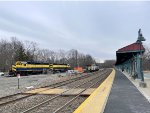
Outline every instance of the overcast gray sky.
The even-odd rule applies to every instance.
[[[5,38],[9,39],[10,37],[14,36],[21,40],[25,40],[34,41],[38,43],[40,48],[46,48],[52,50],[57,50],[61,49],[65,50],[76,49],[81,52],[91,54],[92,56],[101,60],[111,59],[115,59],[115,54],[116,50],[122,47],[132,43],[136,41],[138,34],[138,29],[141,28],[144,36],[147,40],[144,44],[148,45],[150,41],[149,42],[150,32],[150,2],[105,2],[99,1],[95,2],[89,1],[91,2],[57,2],[48,1],[44,2],[4,2],[0,1],[0,38]]]

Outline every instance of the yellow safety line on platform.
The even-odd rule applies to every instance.
[[[111,88],[114,80],[115,75],[115,71],[113,68],[113,71],[111,73],[101,85],[86,99],[73,113],[103,113],[104,111],[104,109],[106,105],[108,97],[110,93]]]

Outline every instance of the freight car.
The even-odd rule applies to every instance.
[[[98,71],[99,70],[99,66],[98,66],[94,64],[90,65],[88,65],[86,69],[88,71],[86,72],[91,72]]]
[[[12,75],[16,76],[18,73],[22,75],[35,74],[47,73],[48,71],[52,71],[54,73],[60,71],[58,72],[66,71],[71,67],[67,64],[51,64],[43,62],[27,61],[17,61],[14,66],[13,64],[9,72],[10,75]]]

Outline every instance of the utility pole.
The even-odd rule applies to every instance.
[[[78,67],[78,53],[77,49],[75,53],[76,61],[76,67]]]

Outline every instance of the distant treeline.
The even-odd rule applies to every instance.
[[[12,64],[15,64],[16,61],[38,61],[52,63],[62,63],[71,64],[69,65],[73,68],[78,65],[78,66],[82,66],[84,68],[88,65],[95,63],[95,59],[90,55],[89,54],[85,54],[81,53],[74,49],[72,49],[68,51],[61,50],[57,51],[55,51],[48,49],[43,49],[38,47],[37,43],[29,41],[21,41],[14,37],[12,37],[10,41],[3,39],[0,40],[0,71],[8,71]]]
[[[150,47],[146,46],[144,46],[145,48],[145,52],[142,58],[143,60],[142,59],[142,64],[143,70],[150,70]]]
[[[104,63],[100,63],[98,64],[100,68],[113,68],[115,66],[116,60],[105,60]]]

